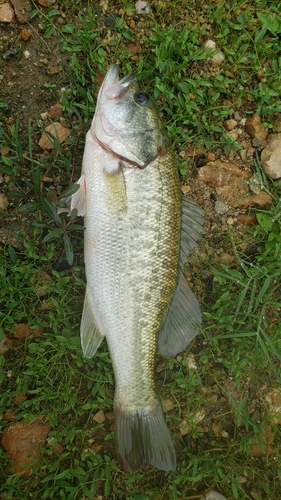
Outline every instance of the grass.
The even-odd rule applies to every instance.
[[[111,364],[105,342],[92,360],[84,360],[80,347],[79,330],[85,283],[82,249],[83,228],[74,211],[70,219],[57,215],[56,207],[78,177],[83,148],[83,127],[92,118],[100,75],[111,62],[119,62],[123,74],[134,70],[157,102],[177,155],[179,170],[184,180],[193,176],[184,153],[189,143],[223,155],[239,150],[239,145],[226,135],[223,123],[238,108],[247,116],[257,112],[273,133],[281,110],[280,91],[280,60],[281,6],[269,1],[198,2],[152,2],[152,14],[135,23],[133,2],[109,3],[109,11],[77,1],[57,3],[57,9],[33,10],[30,23],[40,22],[42,39],[48,53],[53,37],[59,39],[61,54],[69,59],[64,68],[65,90],[61,93],[57,84],[45,85],[52,104],[59,99],[74,131],[63,147],[54,140],[54,150],[42,157],[36,149],[38,130],[33,120],[23,132],[20,122],[6,123],[6,104],[0,107],[0,147],[7,151],[1,156],[0,171],[6,179],[3,185],[11,206],[0,214],[7,227],[16,219],[20,221],[16,245],[1,245],[1,335],[11,333],[19,323],[28,324],[32,330],[39,326],[43,328],[43,337],[15,339],[11,348],[0,357],[1,373],[0,428],[9,425],[9,412],[16,412],[17,421],[43,415],[52,427],[36,475],[26,478],[5,472],[9,458],[0,446],[0,498],[4,500],[25,498],[65,500],[102,498],[135,500],[200,498],[208,489],[214,488],[230,499],[277,499],[280,491],[280,428],[269,409],[266,397],[270,388],[280,387],[280,288],[281,236],[280,181],[272,182],[262,174],[258,156],[254,169],[273,200],[271,208],[257,212],[258,224],[242,235],[229,231],[223,243],[235,256],[234,264],[225,266],[201,257],[194,274],[194,284],[202,293],[204,320],[202,333],[187,351],[166,362],[157,358],[157,387],[172,408],[165,416],[174,435],[179,464],[176,472],[165,473],[146,466],[138,473],[124,474],[116,463],[113,431],[111,418],[114,384]],[[202,48],[208,38],[214,39],[226,57],[223,67],[212,69],[205,60],[211,55]],[[202,274],[205,268],[212,274],[212,289],[204,304]],[[244,254],[245,239],[258,249],[253,257]],[[93,418],[100,409],[107,415],[103,424]],[[266,453],[253,457],[253,446],[258,445]],[[20,392],[28,398],[17,404],[15,398]],[[62,454],[56,454],[54,443],[62,444]],[[275,447],[272,455],[266,454],[268,443]],[[189,432],[181,435],[182,422]],[[190,355],[195,361],[195,368],[190,368]],[[64,23],[59,22],[61,13],[65,13]],[[43,182],[47,175],[53,182]]]

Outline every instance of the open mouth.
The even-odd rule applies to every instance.
[[[123,97],[127,92],[130,88],[133,82],[137,80],[136,76],[132,73],[119,80],[119,73],[117,65],[111,65],[106,75],[103,85],[102,89],[104,96],[108,99],[118,99]]]

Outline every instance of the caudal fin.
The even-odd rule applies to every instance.
[[[171,435],[166,423],[160,402],[156,400],[153,410],[138,411],[130,413],[125,413],[117,407],[115,409],[115,431],[117,452],[120,463],[125,471],[129,472],[138,470],[143,463],[148,463],[161,470],[176,470],[176,458],[175,451]]]

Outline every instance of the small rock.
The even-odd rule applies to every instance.
[[[34,290],[36,294],[40,297],[41,297],[49,293],[49,286],[52,282],[53,281],[51,276],[46,272],[42,270],[37,273],[32,274],[30,278],[30,281],[33,286],[34,284]]]
[[[232,138],[232,139],[236,141],[238,138],[239,132],[238,134],[238,130],[239,129],[235,128],[231,130],[226,133],[227,136]]]
[[[222,426],[214,422],[212,424],[212,430],[214,433],[216,437],[221,437],[221,436],[223,429],[224,428],[220,427]]]
[[[54,138],[58,140],[60,144],[63,143],[70,133],[70,129],[67,128],[62,126],[59,122],[53,122],[55,123],[49,125],[45,128],[46,132],[47,132],[53,136]],[[43,150],[46,149],[54,149],[54,146],[53,141],[51,141],[47,135],[43,132],[40,139],[38,144]]]
[[[258,457],[267,456],[271,455],[275,453],[275,450],[272,444],[274,441],[274,435],[273,430],[271,425],[267,425],[264,429],[264,433],[260,434],[260,440],[263,441],[263,446],[259,443],[255,443],[252,445],[251,452],[253,457]]]
[[[255,114],[250,118],[247,119],[245,123],[245,129],[248,135],[252,138],[257,138],[260,142],[259,146],[262,148],[266,146],[266,140],[268,136],[268,132],[266,128],[261,122],[260,116]]]
[[[15,19],[14,11],[10,5],[9,3],[4,3],[0,5],[0,22],[10,23],[14,21]]]
[[[239,123],[240,122],[242,118],[239,112],[240,111],[236,111],[234,114],[235,121],[236,119]]]
[[[281,117],[279,112],[273,123],[273,126],[274,132],[279,133],[281,133]]]
[[[24,50],[26,51],[23,51],[23,54],[26,59],[30,59],[31,58],[31,54],[28,50]]]
[[[230,210],[230,207],[226,204],[218,200],[215,203],[215,210],[218,214],[222,215],[226,213]]]
[[[18,339],[30,337],[32,335],[32,331],[28,324],[22,323],[20,323],[14,327],[13,333],[13,337]]]
[[[63,113],[62,106],[60,103],[56,103],[55,105],[51,106],[49,111],[47,115],[51,120],[57,120],[62,117]]]
[[[24,41],[28,41],[29,40],[31,36],[31,32],[27,29],[23,29],[21,32],[21,37]]]
[[[229,439],[229,433],[227,431],[223,430],[221,434],[221,437],[225,439]]]
[[[214,66],[220,66],[223,62],[225,58],[222,52],[218,50],[217,49],[216,44],[215,42],[211,40],[207,40],[205,43],[205,49],[211,49],[215,52],[213,56],[208,58],[207,61]]]
[[[114,414],[113,412],[109,412],[105,414],[107,420],[111,423],[115,422],[114,421]]]
[[[203,146],[199,146],[197,147],[190,145],[186,151],[185,153],[187,157],[192,157],[192,158],[199,155],[204,155],[206,152],[206,148]]]
[[[43,326],[39,326],[33,329],[32,330],[32,338],[41,338],[43,335],[44,331],[44,327]]]
[[[268,139],[268,146],[262,151],[261,156],[261,162],[263,169],[271,178],[275,180],[281,178],[281,133],[277,134],[271,134]]]
[[[235,259],[234,255],[230,254],[226,253],[228,252],[224,252],[219,256],[218,261],[220,263],[226,265],[230,265],[233,261]]]
[[[17,412],[14,410],[12,410],[5,413],[5,419],[10,422],[15,420],[17,417]]]
[[[58,442],[56,441],[54,437],[48,437],[47,440],[47,442],[49,445],[52,453],[56,453],[55,454],[60,456],[63,453],[64,449],[62,445]]]
[[[243,171],[233,163],[228,163],[217,160],[209,163],[198,170],[197,177],[211,188],[215,188],[218,199],[215,205],[216,213],[226,213],[228,210],[227,205],[230,205],[235,208],[238,207],[246,209],[252,206],[264,207],[271,203],[271,197],[262,188],[258,194],[251,194],[249,187],[250,174]]]
[[[181,190],[184,195],[190,192],[191,189],[190,186],[186,185],[183,185],[181,189]]]
[[[257,221],[256,214],[238,214],[236,218],[239,222],[245,225],[250,227],[256,225],[257,223]]]
[[[198,369],[198,367],[196,363],[195,355],[191,353],[189,353],[186,357],[186,359],[187,365],[189,369]]]
[[[195,413],[189,415],[188,417],[183,419],[180,424],[180,435],[183,436],[185,435],[192,430],[192,426],[188,422],[192,421],[194,423],[192,424],[197,424],[201,422],[205,417],[205,412],[203,409],[199,410]]]
[[[13,219],[7,220],[4,219],[1,223],[0,228],[0,242],[6,245],[10,245],[19,250],[24,250],[24,242],[27,238],[31,237],[30,228],[29,224],[27,222]]]
[[[127,46],[127,50],[132,54],[137,54],[139,52],[140,48],[140,44],[138,43],[128,43]]]
[[[36,0],[36,4],[37,3],[42,6],[44,7],[48,7],[55,3],[55,0]]]
[[[226,130],[230,131],[237,127],[237,121],[233,119],[229,119],[224,122],[224,126],[226,129]]]
[[[21,392],[18,393],[18,394],[13,397],[13,399],[16,404],[20,404],[24,402],[25,400],[26,402],[27,396]]]
[[[266,402],[267,402],[269,406],[269,410],[268,412],[272,419],[276,424],[281,424],[281,388],[269,388],[267,393],[265,396]]]
[[[13,343],[13,340],[5,336],[4,339],[0,340],[0,355],[4,354],[5,352],[9,350]]]
[[[162,406],[164,413],[167,413],[173,409],[176,405],[176,403],[170,399],[163,397],[161,403],[162,401]]]
[[[43,417],[37,417],[33,422],[17,421],[9,425],[4,429],[1,440],[1,444],[12,460],[12,467],[9,466],[8,473],[20,473],[22,477],[31,477],[36,470],[41,453],[40,447],[46,442],[47,436],[51,428],[49,423],[44,422]]]
[[[251,147],[250,147],[248,148],[247,148],[246,152],[246,156],[247,160],[249,158],[253,158],[253,156],[255,153],[255,148]]]
[[[226,497],[214,490],[210,490],[202,500],[226,500]]]
[[[47,75],[49,76],[54,75],[59,73],[60,71],[58,67],[48,67],[47,70]]]
[[[236,478],[237,482],[240,484],[245,484],[247,482],[247,478],[244,476],[240,476]]]
[[[137,14],[148,14],[150,13],[150,9],[149,5],[147,1],[139,0],[135,3],[135,6]]]
[[[209,153],[207,157],[208,162],[215,161],[216,159],[216,155],[213,153]]]
[[[27,324],[23,323],[19,323],[19,324],[15,326],[11,334],[6,334],[12,338],[15,338],[19,339],[31,337],[34,338],[41,338],[44,332],[44,328],[41,326],[35,327],[37,328],[32,328]]]
[[[98,423],[100,424],[104,423],[105,419],[105,416],[103,410],[98,411],[93,417],[93,420]]]
[[[212,392],[207,392],[205,395],[206,399],[211,403],[216,403],[218,401],[218,397],[217,393],[210,391]]]
[[[253,147],[258,148],[260,145],[260,141],[256,136],[254,139],[253,137],[252,143]]]
[[[32,5],[29,0],[11,0],[12,5],[13,5],[16,17],[18,22],[21,23],[26,23],[29,21],[29,17],[30,13],[32,10]]]
[[[0,210],[6,210],[9,206],[9,201],[7,197],[3,194],[0,193]]]

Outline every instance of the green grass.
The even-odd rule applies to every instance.
[[[59,36],[61,54],[69,56],[69,63],[64,66],[65,91],[61,93],[56,83],[44,87],[55,103],[59,98],[66,116],[74,126],[65,147],[54,141],[54,150],[43,157],[36,153],[38,130],[34,121],[24,131],[18,121],[6,127],[5,104],[0,106],[0,146],[9,152],[0,158],[0,171],[8,179],[1,185],[10,202],[9,209],[0,213],[6,225],[12,225],[15,218],[30,225],[27,235],[24,223],[18,232],[19,246],[0,245],[1,305],[0,309],[1,339],[20,323],[26,323],[33,329],[40,326],[45,330],[41,338],[16,339],[10,349],[0,357],[0,428],[8,426],[7,412],[16,411],[18,420],[43,416],[52,426],[36,475],[25,479],[15,474],[7,474],[8,456],[0,446],[0,498],[6,500],[29,499],[88,499],[99,498],[138,500],[172,500],[198,497],[213,487],[231,500],[276,499],[280,494],[280,426],[275,423],[265,398],[268,388],[280,386],[281,340],[280,313],[281,235],[280,181],[271,182],[262,172],[258,157],[254,169],[273,200],[271,208],[257,212],[258,224],[240,237],[230,230],[223,243],[236,257],[230,266],[219,265],[208,257],[199,259],[193,281],[200,291],[204,320],[202,333],[187,351],[164,363],[164,369],[156,375],[158,391],[174,406],[165,416],[175,437],[179,467],[175,472],[165,473],[145,465],[138,473],[126,474],[121,471],[115,460],[114,434],[109,417],[100,425],[92,418],[101,408],[107,415],[112,411],[114,384],[111,363],[105,342],[92,360],[84,360],[80,347],[79,330],[85,283],[82,246],[83,228],[74,210],[70,219],[56,213],[56,207],[78,177],[83,149],[84,126],[91,119],[95,109],[95,93],[99,86],[99,77],[113,61],[119,63],[123,75],[134,70],[157,102],[177,155],[184,152],[188,144],[199,145],[223,155],[239,150],[239,145],[226,135],[223,123],[238,108],[246,116],[258,112],[265,124],[273,131],[281,110],[280,91],[280,60],[281,8],[277,2],[236,0],[232,2],[151,2],[153,14],[132,25],[133,2],[109,3],[115,16],[113,28],[106,27],[105,20],[112,12],[77,1],[57,3],[58,8],[32,12],[31,24],[39,19],[43,28],[41,33],[47,53],[53,37]],[[203,44],[210,37],[225,55],[225,63],[214,71],[207,65]],[[265,450],[267,426],[271,428],[274,454],[252,457],[252,445],[258,443]],[[201,275],[205,268],[214,276],[211,298],[204,303],[204,286]],[[245,240],[257,246],[258,252],[252,259],[243,253]],[[187,167],[187,158],[177,163],[184,180],[193,174]],[[52,447],[55,441],[63,446],[63,453],[57,456]],[[190,431],[181,437],[179,430],[184,419]],[[20,404],[15,403],[14,398],[21,392],[28,398]],[[195,359],[196,369],[189,369],[188,362],[190,352]],[[131,52],[130,44],[138,44],[138,54]],[[65,23],[57,22],[62,12],[66,13]],[[54,180],[49,184],[42,181],[46,174]],[[199,423],[196,418],[201,411],[205,416]],[[48,274],[49,280],[43,281],[42,271]]]

